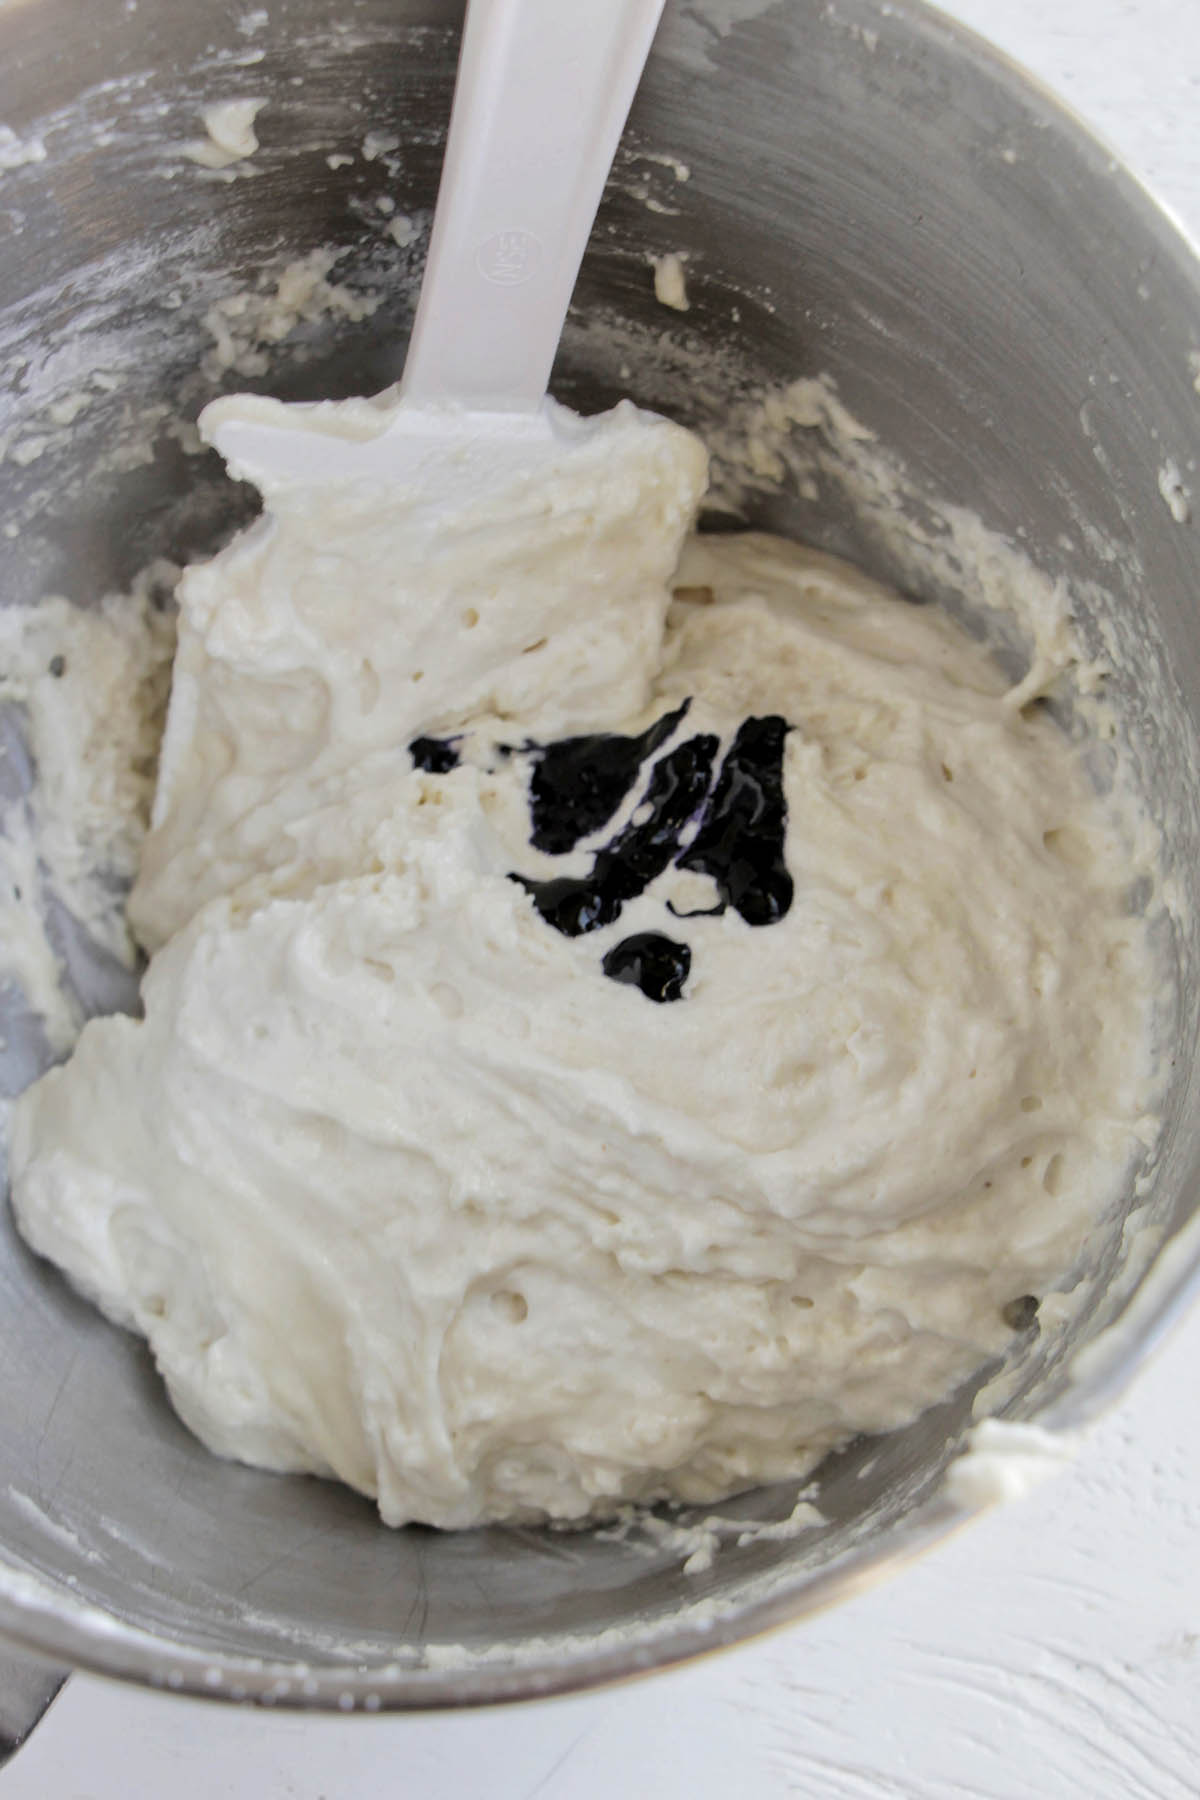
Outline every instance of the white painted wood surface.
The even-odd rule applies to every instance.
[[[794,1631],[632,1687],[531,1707],[453,1716],[334,1719],[263,1714],[189,1702],[75,1677],[29,1744],[0,1780],[4,1800],[477,1800],[952,1800],[1196,1800],[1200,1787],[1200,1314],[1178,1332],[1120,1409],[1096,1432],[1075,1469],[1016,1508],[993,1514],[891,1582]],[[1200,0],[954,0],[948,9],[987,34],[1063,93],[1200,235]]]

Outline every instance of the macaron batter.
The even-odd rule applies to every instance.
[[[701,1502],[808,1469],[849,1436],[900,1426],[1007,1350],[1048,1290],[1068,1285],[1087,1237],[1116,1206],[1149,1127],[1151,962],[1120,834],[1066,736],[947,615],[900,599],[838,562],[762,534],[693,535],[707,464],[698,438],[630,405],[587,422],[555,408],[556,460],[449,496],[329,479],[331,444],[386,427],[386,406],[350,402],[284,411],[312,454],[266,487],[264,517],[181,583],[181,629],[155,808],[129,918],[151,955],[142,1018],[101,1018],[14,1109],[12,1195],[23,1234],[114,1319],[145,1335],[180,1415],[216,1452],[268,1467],[336,1476],[375,1498],[388,1524],[583,1518],[662,1498]],[[269,416],[275,402],[234,398],[212,412]]]

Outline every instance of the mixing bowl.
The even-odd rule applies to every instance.
[[[669,6],[586,259],[554,381],[561,398],[591,410],[625,393],[725,439],[719,479],[735,514],[849,556],[883,579],[954,605],[978,627],[992,585],[1029,562],[1070,589],[1085,640],[1115,663],[1106,691],[1181,902],[1159,933],[1172,1070],[1159,1148],[1130,1189],[1128,1218],[1105,1222],[1057,1329],[1030,1322],[1008,1372],[994,1370],[902,1432],[848,1446],[819,1475],[822,1528],[797,1536],[730,1532],[707,1567],[684,1573],[677,1534],[383,1530],[368,1502],[328,1482],[269,1475],[215,1460],[174,1419],[141,1344],[98,1318],[0,1222],[0,1627],[16,1651],[205,1694],[374,1709],[533,1696],[663,1664],[810,1611],[897,1564],[967,1515],[941,1484],[986,1380],[989,1407],[1058,1428],[1079,1423],[1106,1401],[1195,1283],[1197,1154],[1195,926],[1181,900],[1200,849],[1200,544],[1191,516],[1200,342],[1200,266],[1167,219],[1099,144],[1013,67],[917,0],[700,0]],[[220,387],[253,386],[298,399],[374,390],[398,374],[437,176],[462,8],[436,0],[279,0],[243,15],[216,0],[27,0],[0,10],[0,321],[1,595],[12,606],[54,590],[86,604],[162,556],[177,562],[212,548],[252,509],[189,430],[198,406]],[[86,1009],[133,1004],[133,984],[59,914],[50,923]],[[193,159],[205,106],[261,98],[255,155],[218,169]],[[7,993],[0,1068],[6,1092],[18,1092],[51,1055],[36,1021]],[[719,1509],[747,1526],[786,1518],[795,1492],[759,1490]],[[680,255],[687,311],[656,301],[650,258]],[[9,1731],[49,1682],[10,1663]],[[0,776],[9,797],[31,779],[13,714]],[[802,377],[786,406],[762,397]]]

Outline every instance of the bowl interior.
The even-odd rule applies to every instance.
[[[911,591],[947,600],[983,630],[997,542],[1070,587],[1088,644],[1118,652],[1107,688],[1169,868],[1187,872],[1200,849],[1198,548],[1185,493],[1194,467],[1200,268],[1140,189],[1050,100],[967,35],[916,3],[702,0],[669,8],[602,207],[556,370],[555,392],[588,411],[628,394],[718,438],[716,526],[737,518],[808,539]],[[335,397],[384,387],[401,369],[448,113],[461,8],[431,0],[275,1],[268,15],[166,0],[39,0],[0,18],[0,110],[28,155],[0,162],[0,363],[7,375],[0,398],[0,598],[15,605],[52,590],[88,605],[161,555],[179,561],[215,548],[252,508],[186,428],[213,392],[250,386],[291,398]],[[952,1520],[936,1483],[972,1414],[969,1391],[888,1438],[851,1445],[821,1471],[822,1529],[794,1538],[725,1539],[709,1570],[683,1575],[678,1544],[589,1533],[384,1531],[367,1502],[328,1482],[271,1476],[216,1461],[175,1421],[141,1345],[99,1318],[21,1245],[6,1210],[0,1218],[0,1546],[0,1626],[53,1654],[202,1690],[403,1704],[531,1693],[665,1660],[819,1604]],[[1149,1281],[1137,1328],[1108,1363],[1122,1371],[1190,1274],[1192,1257],[1147,1278],[1148,1248],[1179,1233],[1196,1207],[1196,941],[1184,915],[1163,929],[1163,1035],[1177,1048],[1162,1143],[1123,1220],[1101,1231],[1066,1330],[1029,1339],[1001,1397],[1017,1416],[1078,1417],[1101,1395],[1099,1367],[1072,1385],[1068,1365]],[[265,96],[252,175],[203,171],[181,151],[213,100]],[[87,1010],[135,1004],[135,986],[60,915],[53,929]],[[4,994],[0,1080],[15,1094],[51,1057],[36,1020]],[[669,312],[654,300],[651,257],[683,254],[690,310]],[[742,1497],[719,1512],[746,1524],[785,1518],[796,1496],[784,1487]],[[312,279],[290,330],[275,343],[281,275],[302,261]],[[7,715],[6,799],[29,784],[19,714]],[[800,379],[819,383],[789,421],[763,413],[762,395]],[[778,461],[767,477],[749,471],[743,446],[756,429]],[[875,435],[856,437],[839,406]]]

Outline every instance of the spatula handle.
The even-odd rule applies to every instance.
[[[402,384],[403,397],[417,403],[451,400],[485,410],[525,411],[537,407],[544,394],[564,319],[607,174],[661,14],[663,0],[469,0],[451,120],[431,243]]]

